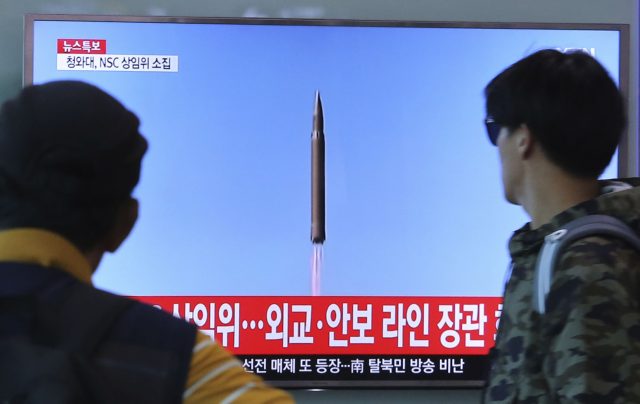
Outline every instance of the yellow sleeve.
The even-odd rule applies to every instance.
[[[285,392],[267,385],[261,378],[244,370],[241,363],[232,354],[204,334],[198,331],[195,343],[185,390],[182,401],[186,404],[222,403],[255,403],[286,404],[294,402],[291,396]]]

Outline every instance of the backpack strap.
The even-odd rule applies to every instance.
[[[640,237],[626,224],[617,218],[606,215],[588,215],[570,222],[558,230],[546,236],[541,251],[538,255],[535,267],[533,290],[533,307],[535,311],[541,314],[545,313],[546,298],[549,292],[554,268],[564,248],[579,239],[591,236],[607,236],[621,239],[640,252]]]
[[[45,288],[38,288],[31,294],[19,294],[0,297],[0,312],[6,324],[1,336],[3,357],[0,368],[1,377],[0,386],[1,401],[10,397],[36,403],[44,402],[59,403],[68,401],[97,403],[116,402],[108,399],[110,392],[102,383],[91,361],[93,355],[123,312],[130,306],[133,302],[94,289],[60,273]]]
[[[106,335],[120,315],[131,305],[133,301],[98,290],[79,282],[73,282],[65,288],[64,295],[60,300],[54,298],[57,310],[51,311],[51,300],[45,297],[37,313],[38,319],[37,324],[58,331],[54,335],[59,340],[54,342],[61,348],[84,357],[89,358]],[[36,333],[36,335],[52,335],[49,333]],[[50,324],[53,319],[58,324]],[[59,315],[47,315],[46,312]]]
[[[82,283],[64,272],[31,264],[15,263],[0,263],[0,343],[14,340],[26,347],[36,347],[36,361],[38,352],[52,352],[63,357],[65,363],[80,371],[75,379],[79,382],[81,393],[90,397],[81,402],[177,404],[181,402],[190,368],[191,359],[197,331],[196,327],[161,310],[121,296],[117,296]],[[0,393],[5,386],[10,398],[21,388],[7,377],[0,376]],[[0,360],[0,373],[7,369],[5,374],[18,376],[12,362]],[[41,367],[33,366],[37,373]]]
[[[89,357],[117,319],[133,302],[128,299],[112,295],[76,281],[65,274],[59,274],[50,284],[36,290],[35,293],[0,296],[0,310],[10,323],[6,325],[10,334],[28,333],[37,343],[47,346],[59,348]]]

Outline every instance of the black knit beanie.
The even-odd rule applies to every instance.
[[[0,220],[2,227],[29,226],[39,227],[39,221],[52,221],[55,231],[57,218],[48,216],[60,215],[59,221],[82,221],[98,214],[100,206],[113,205],[128,198],[139,179],[141,160],[147,148],[147,142],[138,130],[139,120],[117,100],[93,85],[76,81],[58,81],[24,88],[17,97],[4,103],[0,111]],[[23,208],[35,210],[30,215],[36,219],[17,219],[17,223],[12,223],[11,217],[15,211],[21,209],[12,204],[28,204]]]
[[[126,109],[114,98],[96,87],[83,82],[69,81],[60,81],[27,87],[14,99],[6,102],[0,111],[0,171],[24,188],[63,194],[79,201],[92,201],[103,198],[120,199],[130,194],[139,179],[140,163],[146,148],[146,141],[138,132],[139,121],[135,115]]]

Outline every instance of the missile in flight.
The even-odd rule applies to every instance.
[[[316,90],[315,104],[313,118],[313,128],[311,138],[311,241],[315,244],[323,244],[326,238],[325,225],[325,151],[324,126],[324,121],[322,105],[320,93]]]

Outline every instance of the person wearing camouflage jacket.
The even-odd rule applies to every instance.
[[[621,219],[635,229],[640,229],[640,179],[627,180],[635,187],[615,192],[611,192],[568,209],[537,229],[532,229],[527,225],[515,232],[508,245],[513,261],[513,269],[506,287],[494,364],[487,392],[487,402],[541,402],[640,403],[640,257],[637,251],[618,240],[599,237],[589,237],[578,241],[567,249],[554,269],[553,285],[546,302],[547,312],[544,316],[535,313],[532,306],[533,280],[536,259],[545,237],[576,218],[591,214],[607,214]]]
[[[596,180],[611,159],[625,124],[623,98],[603,67],[587,54],[566,54],[549,50],[538,52],[514,64],[492,80],[485,90],[487,101],[487,128],[491,140],[499,149],[505,198],[524,207],[532,221],[515,232],[508,243],[513,265],[505,287],[503,307],[484,398],[485,403],[640,403],[640,253],[623,241],[611,237],[591,236],[577,240],[563,252],[554,269],[550,291],[546,300],[546,313],[541,315],[532,308],[535,263],[546,236],[573,220],[586,215],[601,214],[615,216],[640,233],[640,178],[605,182]]]

